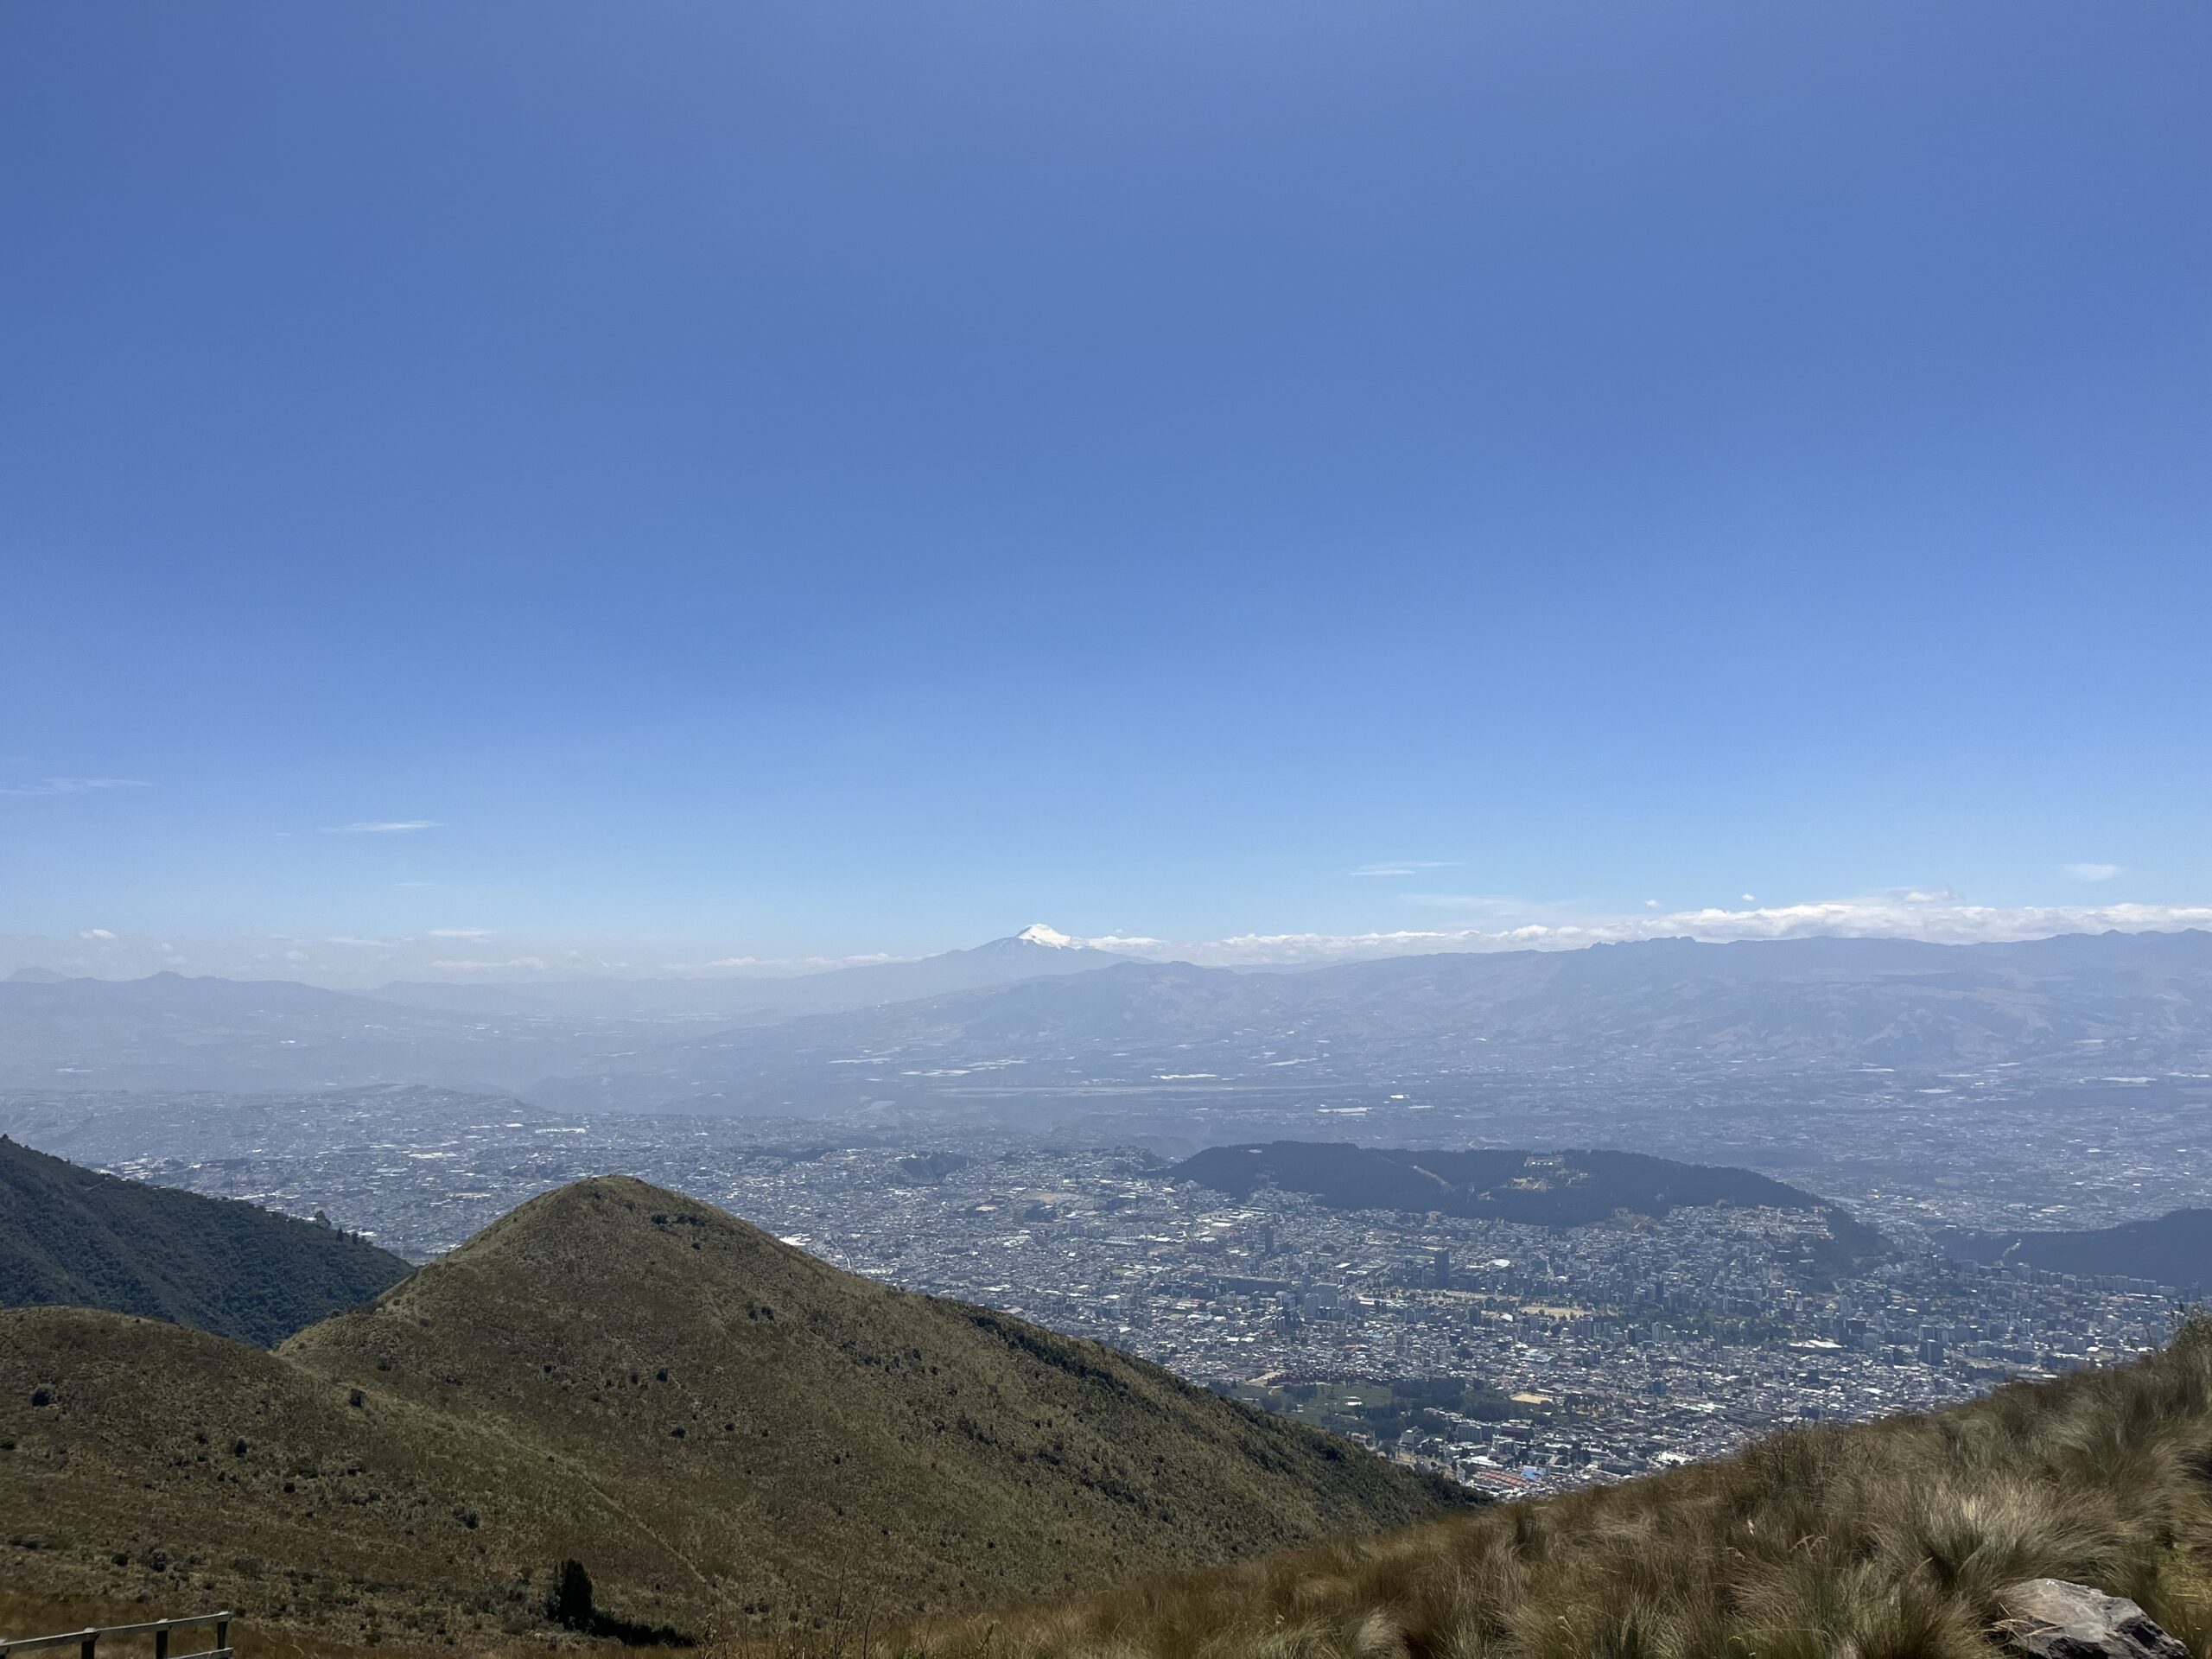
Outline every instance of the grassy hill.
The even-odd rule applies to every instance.
[[[2200,1294],[2212,1281],[2212,1209],[2188,1208],[2102,1229],[1948,1234],[1941,1242],[1947,1254],[1978,1262],[2018,1261],[2039,1268],[2079,1275],[2122,1274]]]
[[[1198,1390],[1135,1358],[970,1306],[902,1293],[838,1271],[711,1207],[624,1179],[590,1180],[533,1201],[374,1303],[303,1332],[273,1353],[111,1314],[44,1308],[0,1313],[0,1533],[39,1542],[8,1557],[10,1582],[52,1593],[223,1599],[331,1638],[420,1645],[543,1635],[550,1573],[566,1558],[583,1561],[611,1614],[704,1636],[786,1630],[869,1609],[879,1620],[1098,1588],[1123,1578],[1398,1526],[1444,1512],[1453,1496],[1338,1440]]]
[[[270,1345],[335,1311],[365,1302],[412,1271],[404,1260],[339,1231],[245,1204],[123,1180],[50,1157],[0,1136],[0,1306],[70,1305],[146,1315],[260,1345]]]
[[[1363,1147],[1348,1143],[1277,1141],[1209,1147],[1167,1172],[1241,1198],[1264,1186],[1306,1194],[1332,1208],[1385,1209],[1565,1228],[1600,1223],[1620,1212],[1661,1217],[1677,1209],[1726,1205],[1822,1212],[1833,1243],[1819,1266],[1833,1270],[1883,1253],[1887,1244],[1879,1234],[1825,1199],[1751,1170],[1689,1164],[1621,1150],[1570,1150],[1549,1154],[1506,1149],[1441,1150]]]
[[[2023,1578],[2049,1575],[2088,1583],[2133,1599],[2197,1655],[2212,1651],[2212,1325],[2199,1319],[2162,1354],[2136,1365],[2011,1389],[1954,1410],[1845,1428],[1790,1432],[1730,1460],[1548,1500],[1506,1505],[1373,1539],[1349,1541],[1220,1571],[1124,1586],[1110,1595],[873,1635],[869,1650],[882,1659],[1633,1659],[1710,1655],[1761,1659],[1998,1659],[1996,1592]],[[849,1627],[786,1640],[777,1651],[793,1657],[855,1651]]]

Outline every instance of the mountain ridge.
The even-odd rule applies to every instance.
[[[1112,1077],[1199,1075],[1281,1085],[1281,1064],[1315,1067],[1300,1077],[1445,1076],[1591,1058],[1646,1067],[1955,1067],[1998,1062],[2081,1070],[2094,1056],[2136,1069],[2212,1070],[2212,933],[2068,935],[2021,944],[1940,944],[1896,939],[1817,938],[1723,944],[1669,939],[1571,950],[1437,954],[1264,973],[1142,960],[1017,936],[918,962],[865,964],[775,985],[750,1007],[734,1007],[709,982],[622,982],[622,988],[389,986],[380,996],[276,982],[159,976],[134,981],[0,982],[0,1088],[334,1088],[402,1082],[530,1092],[546,1106],[786,1112],[799,1116],[945,1091],[926,1079],[1019,1064],[1020,1085],[1047,1093]],[[872,1055],[886,1060],[881,1077],[860,1075]]]
[[[1119,1351],[1053,1333],[992,1309],[910,1294],[842,1272],[714,1207],[626,1177],[599,1177],[534,1198],[375,1300],[296,1334],[270,1355],[106,1314],[46,1308],[0,1314],[0,1529],[55,1537],[20,1565],[53,1592],[111,1593],[149,1586],[143,1559],[190,1537],[207,1595],[250,1594],[238,1560],[311,1570],[319,1590],[278,1618],[353,1641],[379,1630],[438,1630],[478,1641],[537,1630],[548,1574],[565,1558],[584,1562],[610,1611],[700,1635],[768,1634],[829,1611],[863,1562],[887,1618],[1105,1586],[1133,1572],[1244,1555],[1442,1514],[1465,1497],[1319,1433],[1221,1398]]]
[[[2100,1229],[1976,1232],[1955,1230],[1938,1235],[1938,1246],[1955,1257],[1984,1262],[2014,1262],[2045,1270],[2090,1276],[2111,1274],[2148,1281],[2200,1297],[2212,1283],[2212,1208],[2186,1207]]]
[[[1604,1223],[1622,1213],[1659,1219],[1678,1209],[1726,1205],[1814,1212],[1825,1217],[1828,1231],[1813,1265],[1826,1272],[1847,1269],[1888,1253],[1889,1242],[1837,1204],[1753,1171],[1725,1166],[1693,1165],[1636,1153],[1590,1149],[1538,1153],[1513,1149],[1432,1150],[1361,1147],[1354,1144],[1276,1141],[1210,1147],[1166,1171],[1169,1177],[1191,1179],[1243,1200],[1264,1186],[1300,1192],[1332,1209],[1385,1209],[1517,1223],[1561,1230]]]
[[[618,1009],[627,1014],[754,1021],[846,1010],[1010,982],[1027,977],[1079,972],[1128,960],[1042,924],[1032,924],[1013,935],[916,959],[861,963],[798,975],[694,976],[626,980],[486,982],[458,985],[449,982],[392,981],[365,995],[409,1006],[449,1010],[474,1008],[516,1013]]]
[[[0,1136],[0,1306],[73,1305],[158,1319],[259,1346],[270,1345],[314,1321],[370,1299],[411,1273],[410,1263],[359,1238],[247,1204],[121,1179],[52,1157]]]
[[[2128,1363],[2012,1386],[1939,1411],[1782,1433],[1729,1458],[1431,1522],[1400,1532],[1129,1586],[1110,1594],[1006,1609],[885,1633],[880,1645],[905,1659],[1044,1659],[1111,1654],[1121,1659],[1281,1659],[1282,1656],[1605,1656],[1755,1654],[1783,1659],[1886,1655],[1895,1659],[1990,1659],[2035,1651],[2205,1653],[2212,1643],[2212,1570],[2197,1542],[2212,1532],[2212,1489],[2203,1477],[2203,1447],[2212,1430],[2212,1320],[2201,1314],[2180,1326],[2167,1348]],[[2138,1624],[2022,1634],[2014,1593],[2033,1579],[2058,1579],[2127,1599],[2158,1625],[2157,1638]],[[810,1649],[795,1642],[777,1651],[798,1659]]]
[[[1834,938],[1714,944],[1681,939],[1557,951],[1435,954],[1262,975],[1176,963],[1127,960],[1090,972],[786,1020],[637,1050],[582,1075],[537,1078],[529,1092],[547,1106],[829,1113],[884,1097],[922,1097],[937,1090],[927,1080],[1020,1062],[1007,1080],[1039,1093],[1087,1086],[1102,1076],[1196,1075],[1249,1085],[1287,1083],[1281,1066],[1307,1067],[1301,1079],[1458,1075],[1510,1064],[1538,1068],[1602,1055],[1639,1065],[1949,1066],[2000,1059],[2078,1067],[2089,1048],[2212,1066],[2212,933],[2067,937],[2018,946]]]

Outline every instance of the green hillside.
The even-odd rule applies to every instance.
[[[1592,1150],[1542,1154],[1506,1149],[1440,1150],[1363,1147],[1349,1143],[1275,1141],[1211,1147],[1171,1169],[1170,1176],[1199,1182],[1242,1198],[1264,1185],[1306,1193],[1334,1208],[1391,1208],[1564,1228],[1601,1221],[1621,1211],[1659,1217],[1676,1208],[1728,1205],[1802,1210],[1827,1207],[1818,1197],[1750,1170],[1695,1165],[1634,1153]]]
[[[412,1270],[404,1260],[336,1230],[245,1204],[120,1179],[49,1157],[0,1135],[0,1306],[65,1305],[103,1309],[162,1319],[266,1347],[332,1313],[367,1301]]]
[[[1209,1147],[1167,1172],[1242,1198],[1265,1186],[1305,1194],[1332,1208],[1392,1210],[1565,1228],[1602,1223],[1619,1212],[1661,1217],[1677,1209],[1727,1205],[1820,1212],[1830,1235],[1817,1266],[1833,1272],[1878,1255],[1889,1247],[1880,1234],[1822,1198],[1747,1169],[1688,1164],[1645,1154],[1609,1150],[1570,1150],[1548,1154],[1509,1149],[1444,1150],[1363,1147],[1349,1143],[1276,1141]]]
[[[533,1201],[372,1305],[305,1331],[272,1353],[111,1315],[42,1308],[0,1316],[1,1535],[41,1541],[7,1563],[24,1585],[59,1595],[175,1594],[184,1572],[195,1600],[228,1600],[328,1638],[422,1645],[544,1636],[551,1573],[567,1559],[584,1563],[609,1614],[700,1636],[781,1632],[865,1607],[881,1621],[1105,1587],[1119,1580],[1405,1525],[1465,1503],[1463,1496],[1318,1432],[1212,1395],[1134,1357],[971,1306],[903,1293],[836,1270],[711,1207],[624,1179],[590,1180]]]
[[[2212,1653],[2212,1323],[2200,1317],[2164,1352],[2137,1364],[2025,1385],[1939,1414],[1783,1434],[1732,1459],[1550,1499],[1514,1503],[1370,1540],[1348,1540],[1230,1569],[1124,1586],[1112,1594],[870,1636],[875,1659],[2000,1659],[1999,1592],[2030,1577],[2067,1579],[2133,1599],[2194,1654]],[[849,1652],[848,1627],[804,1634],[776,1649],[786,1659]]]
[[[1948,1233],[1939,1241],[1948,1255],[1983,1262],[2017,1262],[2038,1268],[2078,1275],[2118,1275],[2150,1281],[2197,1294],[2212,1283],[2212,1208],[2183,1208],[2155,1217],[2094,1230],[2025,1230],[2005,1233]]]

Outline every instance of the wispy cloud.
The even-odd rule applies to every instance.
[[[2091,882],[2101,882],[2113,880],[2123,873],[2123,867],[2113,863],[2094,862],[2072,862],[2060,866],[2063,873],[2076,880]]]
[[[341,825],[324,827],[324,833],[383,835],[412,833],[444,827],[440,821],[426,820],[409,820],[405,821],[360,821]]]
[[[1530,908],[1526,901],[1506,895],[1422,892],[1408,892],[1401,895],[1405,903],[1433,909],[1504,914],[1514,912],[1525,912]]]
[[[0,787],[0,796],[20,798],[61,796],[110,791],[138,789],[153,787],[149,780],[113,778],[50,777],[26,784]]]
[[[1461,868],[1459,861],[1453,861],[1389,860],[1359,866],[1348,873],[1356,877],[1406,877],[1431,870]]]
[[[458,928],[435,928],[429,930],[429,938],[444,939],[483,939],[493,937],[492,930],[461,927]]]
[[[118,936],[111,930],[101,927],[95,927],[81,931],[79,937],[87,941],[104,942],[115,940]]]

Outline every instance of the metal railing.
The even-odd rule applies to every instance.
[[[79,1649],[79,1659],[97,1659],[97,1643],[105,1637],[153,1637],[155,1659],[169,1659],[169,1637],[172,1630],[213,1626],[215,1647],[188,1656],[188,1659],[235,1659],[229,1643],[229,1627],[235,1615],[228,1611],[216,1613],[122,1626],[93,1628],[43,1637],[22,1638],[0,1638],[0,1659],[11,1659],[14,1655],[73,1645]]]

